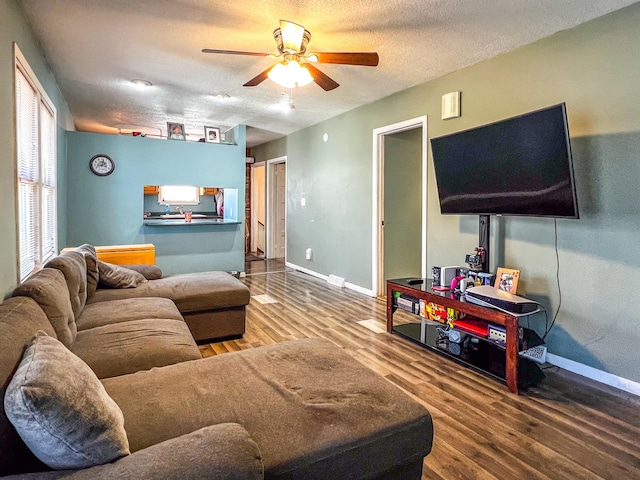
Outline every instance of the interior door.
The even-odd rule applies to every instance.
[[[422,266],[422,128],[415,128],[401,132],[385,135],[384,139],[383,192],[383,210],[382,214],[383,232],[381,243],[381,252],[383,257],[381,278],[385,280],[406,277],[421,277]]]

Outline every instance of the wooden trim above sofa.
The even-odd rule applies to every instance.
[[[119,265],[136,264],[146,264],[155,265],[155,246],[152,244],[136,244],[132,245],[95,246],[98,259],[105,262]],[[76,249],[73,247],[62,249],[61,253]]]

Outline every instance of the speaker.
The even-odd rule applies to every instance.
[[[450,267],[440,267],[440,285],[444,287],[450,287],[452,282],[456,276],[458,276],[461,267],[452,266]]]

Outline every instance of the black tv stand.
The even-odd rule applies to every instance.
[[[544,378],[544,374],[537,364],[526,358],[519,357],[520,348],[524,349],[541,344],[541,339],[533,332],[525,334],[528,329],[522,329],[524,338],[521,342],[518,317],[507,313],[466,302],[455,293],[432,290],[432,282],[429,278],[418,284],[410,284],[409,281],[414,279],[402,278],[387,281],[387,332],[399,335],[443,356],[475,370],[506,384],[510,392],[517,394],[519,389],[535,383]],[[400,318],[394,323],[394,314],[398,307],[396,292],[418,300],[434,303],[463,312],[468,316],[504,327],[507,333],[504,344],[499,345],[486,338],[475,335],[477,340],[471,349],[455,353],[449,348],[449,342],[438,338],[437,330],[444,324],[431,321],[412,312],[410,321]]]

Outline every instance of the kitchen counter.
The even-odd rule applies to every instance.
[[[156,217],[151,217],[144,219],[143,224],[146,226],[173,226],[196,225],[223,225],[240,224],[241,222],[234,220],[230,220],[221,218],[207,217],[193,218],[191,222],[186,222],[184,218],[176,219],[164,219]]]

